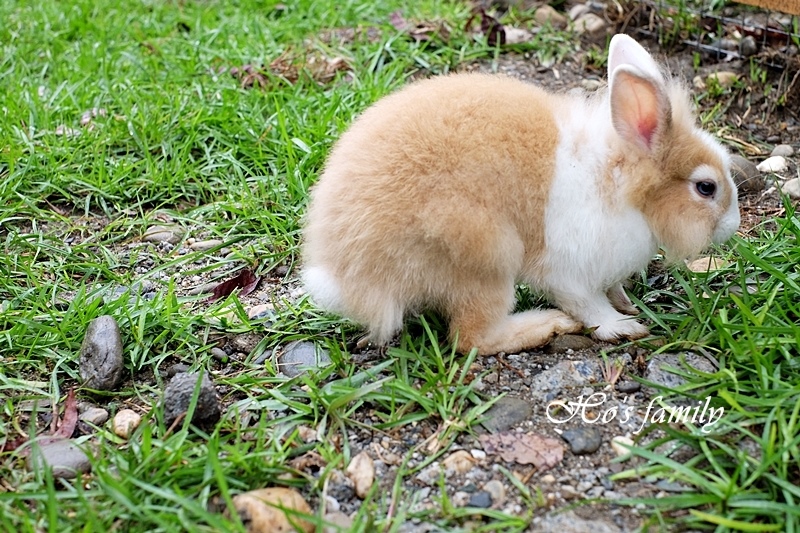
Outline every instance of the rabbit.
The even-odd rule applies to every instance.
[[[697,127],[687,89],[664,73],[646,50],[630,37],[620,33],[611,38],[608,61],[609,87],[591,95],[555,94],[511,77],[473,73],[444,75],[416,82],[383,98],[366,110],[336,142],[318,181],[311,190],[302,239],[302,281],[313,303],[369,327],[368,341],[385,346],[402,327],[405,315],[427,309],[439,311],[448,322],[450,338],[462,354],[476,348],[479,354],[512,353],[545,345],[556,335],[592,330],[596,340],[610,341],[647,337],[649,328],[629,316],[637,313],[622,285],[632,274],[643,269],[661,248],[672,263],[697,255],[709,244],[728,241],[740,224],[736,187],[731,178],[728,152],[711,136]],[[559,307],[514,313],[516,283],[526,283]]]

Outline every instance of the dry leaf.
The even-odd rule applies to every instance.
[[[396,30],[404,32],[417,42],[430,41],[437,37],[445,41],[449,40],[450,30],[444,22],[440,21],[436,22],[421,21],[413,23],[405,20],[400,11],[396,11],[390,14],[390,22]]]
[[[318,453],[313,451],[310,451],[302,455],[293,459],[289,463],[289,465],[296,470],[301,471],[306,471],[312,469],[323,469],[327,464],[324,458]]]
[[[356,494],[359,498],[364,499],[368,493],[374,481],[375,471],[374,463],[371,457],[365,452],[361,452],[352,459],[346,470],[346,474],[353,482]]]
[[[241,289],[239,295],[244,296],[251,293],[255,288],[260,280],[260,277],[256,277],[252,269],[243,269],[237,276],[221,283],[214,288],[211,295],[208,299],[209,303],[215,301],[221,298],[229,296],[235,289]]]
[[[446,470],[451,470],[458,474],[463,474],[469,472],[475,465],[477,461],[467,450],[459,450],[454,452],[442,461],[442,464]]]
[[[489,454],[499,455],[504,461],[524,464],[532,464],[541,470],[553,467],[563,460],[564,449],[559,440],[531,433],[502,432],[490,435],[481,435],[479,439],[484,450]]]
[[[57,429],[53,434],[53,439],[62,438],[71,438],[75,430],[78,420],[78,415],[77,402],[74,389],[70,389],[65,400],[64,407],[64,412]]]

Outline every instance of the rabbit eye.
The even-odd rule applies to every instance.
[[[715,194],[716,186],[714,182],[708,181],[700,181],[696,183],[696,188],[698,192],[701,196],[707,197],[711,197]]]

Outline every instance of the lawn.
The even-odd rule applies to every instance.
[[[557,61],[576,51],[579,42],[568,33],[549,29],[527,44],[502,47],[467,29],[472,7],[465,2],[201,1],[196,2],[80,0],[9,1],[0,4],[0,233],[4,246],[0,261],[0,447],[0,530],[9,532],[132,531],[246,531],[231,502],[238,493],[271,486],[295,487],[311,505],[314,522],[322,532],[328,483],[365,447],[364,430],[395,438],[428,426],[439,429],[409,444],[391,479],[379,479],[350,514],[350,531],[413,531],[410,525],[428,522],[443,531],[524,531],[549,509],[536,478],[524,483],[501,464],[497,468],[522,508],[517,512],[456,506],[440,480],[434,506],[420,506],[414,477],[444,455],[458,439],[473,434],[493,398],[476,388],[475,356],[455,355],[436,316],[415,320],[382,359],[363,362],[352,352],[359,328],[316,309],[297,286],[300,230],[307,197],[333,142],[362,109],[417,76],[445,73],[476,61],[491,66],[506,52]],[[726,265],[707,274],[674,269],[656,285],[643,272],[631,290],[655,335],[641,344],[649,353],[688,350],[712,354],[720,368],[712,373],[684,370],[685,384],[670,397],[698,400],[711,396],[727,415],[710,435],[694,427],[658,426],[644,432],[635,468],[621,468],[614,480],[665,479],[689,488],[682,493],[617,501],[614,505],[638,509],[644,528],[731,531],[798,531],[800,527],[800,270],[800,221],[788,199],[782,211],[716,251]],[[75,442],[91,451],[91,472],[74,479],[55,478],[49,469],[26,467],[30,446],[8,444],[50,432],[50,420],[74,387],[78,400],[102,406],[113,415],[124,407],[137,409],[145,418],[127,439],[114,434],[109,423],[77,430]],[[211,373],[225,410],[220,421],[210,426],[165,423],[161,397],[175,363]],[[114,316],[122,332],[125,361],[122,385],[110,392],[81,388],[79,353],[89,322],[101,315]],[[270,294],[268,322],[248,316],[248,300],[235,294],[210,302],[191,288],[228,279],[246,267],[262,278],[261,292]],[[289,379],[265,354],[294,340],[309,340],[327,348],[333,364]],[[254,331],[260,334],[243,358],[219,356],[213,348]],[[175,243],[143,243],[141,239],[158,224],[181,229]],[[531,13],[512,9],[501,22],[524,25]],[[398,11],[404,20],[426,22],[415,38],[399,24]],[[711,133],[727,128],[719,113],[703,116]],[[665,451],[672,447],[684,450],[680,462]],[[197,241],[213,242],[209,251],[193,246]],[[604,62],[601,45],[590,56]],[[316,460],[313,470],[297,460]]]

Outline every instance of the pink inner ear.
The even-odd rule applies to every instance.
[[[650,151],[658,141],[656,133],[664,119],[664,110],[662,105],[659,101],[659,88],[654,81],[631,72],[623,71],[618,71],[612,80],[611,99],[612,120],[619,134],[629,142],[637,144]]]
[[[651,148],[652,140],[654,133],[658,126],[658,118],[654,115],[647,115],[640,117],[637,127],[639,134],[645,141],[648,148]]]

